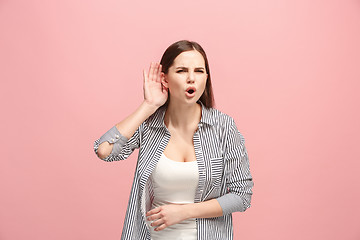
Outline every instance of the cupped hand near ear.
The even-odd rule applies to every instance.
[[[161,73],[162,67],[160,63],[155,63],[151,62],[148,74],[145,70],[143,70],[144,84],[143,88],[144,90],[144,100],[149,104],[154,106],[159,107],[165,103],[168,97],[168,90],[162,83],[162,82],[165,77],[164,73],[162,71]]]

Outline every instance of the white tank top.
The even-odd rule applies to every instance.
[[[197,161],[187,162],[179,162],[169,159],[162,152],[162,154],[154,170],[150,176],[152,182],[154,194],[154,199],[152,205],[152,209],[162,205],[174,203],[182,204],[187,203],[194,203],[195,194],[199,178]],[[197,233],[196,218],[190,218],[179,223],[169,226],[162,230],[158,231],[153,230],[158,226],[150,226],[153,221],[148,221],[150,228],[151,240],[197,240]]]

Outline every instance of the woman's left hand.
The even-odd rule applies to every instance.
[[[153,221],[150,226],[159,226],[153,230],[157,231],[160,231],[169,226],[172,225],[176,224],[182,221],[187,219],[187,213],[185,210],[185,205],[183,204],[172,204],[168,205],[163,205],[158,207],[151,210],[146,213],[147,218],[149,221]]]

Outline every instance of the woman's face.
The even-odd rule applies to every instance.
[[[168,73],[164,75],[163,85],[169,89],[170,94],[170,98],[175,101],[194,103],[200,98],[204,91],[206,85],[207,75],[205,67],[205,62],[203,56],[197,50],[193,50],[183,52],[177,56],[174,60],[173,64],[168,68]],[[196,92],[187,91],[191,86]]]

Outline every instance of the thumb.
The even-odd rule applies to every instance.
[[[143,84],[145,85],[147,81],[147,73],[145,69],[143,69]]]

